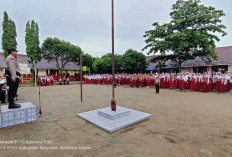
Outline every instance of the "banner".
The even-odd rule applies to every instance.
[[[20,71],[21,74],[31,74],[31,68],[27,65],[29,64],[19,63]]]

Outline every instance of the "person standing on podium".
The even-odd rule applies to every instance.
[[[17,54],[18,51],[14,48],[11,48],[7,50],[8,52],[8,57],[6,59],[6,63],[7,67],[6,72],[7,85],[9,86],[8,99],[9,104],[8,108],[11,109],[19,108],[22,106],[19,104],[15,104],[14,99],[16,96],[19,85],[20,71],[19,65],[16,60]]]

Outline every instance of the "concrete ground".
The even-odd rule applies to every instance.
[[[215,93],[182,92],[178,90],[161,89],[160,94],[155,94],[154,88],[129,88],[120,87],[116,88],[116,99],[118,105],[129,108],[149,113],[153,115],[150,119],[144,121],[120,130],[112,134],[107,133],[77,117],[76,114],[91,110],[110,106],[111,96],[111,86],[97,85],[83,85],[84,97],[84,102],[80,103],[80,93],[79,84],[66,86],[41,87],[41,93],[42,107],[43,115],[38,118],[37,122],[24,124],[0,129],[0,156],[8,157],[16,157],[59,156],[64,157],[68,156],[81,157],[112,157],[116,156],[131,157],[206,157],[232,157],[232,94],[228,93],[221,94]],[[21,87],[18,92],[19,96],[19,102],[33,102],[38,108],[38,88],[32,87]]]

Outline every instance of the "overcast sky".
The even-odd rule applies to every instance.
[[[15,21],[17,29],[17,34],[18,50],[25,55],[25,44],[24,40],[25,34],[25,28],[26,22],[33,19],[39,24],[40,32],[40,38],[41,44],[46,37],[57,37],[61,39],[69,41],[74,44],[80,46],[85,52],[98,57],[106,53],[111,52],[111,0],[0,0],[0,19],[2,24],[3,16],[3,12],[7,11],[11,19]],[[143,36],[145,31],[152,28],[152,23],[156,21],[161,23],[169,21],[169,14],[171,6],[176,0],[115,0],[115,42],[116,46],[115,49],[116,53],[121,54],[130,48],[140,51],[145,45]],[[216,46],[232,46],[232,14],[231,10],[232,2],[231,0],[202,0],[202,4],[210,5],[223,10],[227,14],[223,19],[223,23],[227,26],[227,30],[228,35],[221,40]],[[0,28],[0,34],[2,37],[2,25]],[[1,43],[0,45],[0,51],[2,50]]]

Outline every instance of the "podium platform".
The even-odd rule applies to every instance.
[[[21,107],[22,108],[16,109],[8,109],[8,105],[1,106],[0,121],[0,128],[8,127],[9,126],[21,124],[29,122],[32,122],[37,120],[37,117],[36,106],[29,102],[25,102],[27,103],[20,103]]]
[[[102,129],[107,132],[111,133],[123,128],[131,125],[151,117],[152,115],[150,114],[134,110],[118,106],[117,107],[117,111],[111,111],[111,108],[109,107],[101,109],[91,111],[78,114],[77,115],[77,116],[94,125]]]

